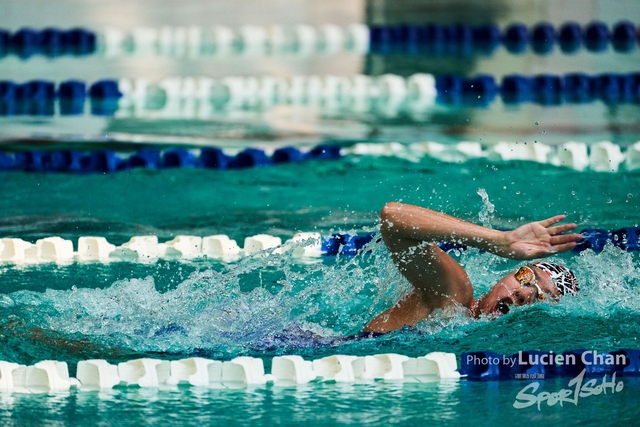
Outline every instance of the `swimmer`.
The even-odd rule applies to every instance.
[[[451,241],[474,247],[503,257],[518,260],[532,260],[571,250],[581,238],[582,234],[563,234],[576,228],[576,223],[557,225],[566,215],[558,215],[545,220],[529,223],[510,231],[501,231],[488,228],[422,207],[392,202],[385,205],[381,212],[381,234],[395,264],[413,286],[412,293],[372,320],[365,328],[365,333],[383,333],[413,325],[426,318],[435,310],[460,305],[467,308],[471,316],[478,317],[484,315],[497,317],[508,312],[511,306],[519,306],[545,300],[557,300],[564,295],[577,293],[578,287],[573,273],[564,266],[545,262],[534,262],[508,274],[498,281],[487,294],[474,301],[473,288],[466,271],[450,256],[438,247],[435,242]]]

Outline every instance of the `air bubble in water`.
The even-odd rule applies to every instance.
[[[633,197],[634,196],[630,193],[628,193],[627,195],[627,199],[628,197],[629,199]]]

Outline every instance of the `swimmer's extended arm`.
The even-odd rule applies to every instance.
[[[381,231],[386,243],[395,239],[407,239],[419,242],[451,242],[460,243],[487,251],[503,257],[521,260],[543,257],[572,249],[582,237],[580,234],[562,234],[576,228],[576,224],[553,225],[565,219],[566,215],[558,215],[544,220],[526,224],[514,230],[504,231],[491,229],[422,207],[391,202],[385,205],[381,213]]]
[[[435,308],[442,308],[453,300],[466,306],[470,305],[473,299],[473,290],[465,270],[450,256],[439,248],[435,242],[455,242],[478,248],[506,258],[519,259],[533,259],[569,250],[583,237],[579,234],[561,234],[576,228],[576,224],[554,225],[566,217],[562,214],[542,221],[529,223],[511,231],[499,231],[468,222],[436,211],[412,205],[396,203],[389,203],[381,210],[381,233],[394,261],[403,275],[410,281],[421,295],[422,299]]]

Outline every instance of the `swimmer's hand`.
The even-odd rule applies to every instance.
[[[525,260],[545,257],[570,250],[575,247],[577,242],[584,237],[580,234],[576,233],[570,234],[562,234],[575,229],[578,226],[574,223],[559,225],[554,225],[566,218],[566,215],[558,215],[545,220],[526,224],[514,230],[503,232],[503,241],[499,243],[493,252],[504,257],[519,260]]]

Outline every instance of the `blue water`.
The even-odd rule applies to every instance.
[[[0,359],[23,363],[52,359],[68,361],[73,375],[77,360],[102,357],[114,363],[142,356],[175,359],[196,355],[225,361],[241,354],[264,358],[268,370],[271,356],[296,353],[310,360],[337,353],[361,355],[392,352],[418,357],[432,351],[490,350],[506,354],[528,349],[561,351],[578,348],[602,351],[638,347],[640,265],[637,255],[609,246],[601,253],[564,254],[553,258],[569,265],[583,285],[580,294],[553,305],[546,303],[519,308],[496,320],[467,318],[463,310],[436,313],[413,328],[357,341],[347,339],[410,289],[393,265],[383,244],[375,241],[357,257],[330,257],[308,263],[295,258],[290,253],[252,256],[230,264],[209,260],[136,264],[123,262],[58,265],[0,265]],[[157,234],[162,242],[178,234],[209,235],[223,233],[241,242],[248,235],[267,232],[288,239],[295,231],[342,232],[369,232],[377,229],[377,213],[387,200],[400,200],[442,210],[465,219],[505,229],[563,212],[582,227],[613,228],[640,224],[639,174],[600,174],[522,163],[489,164],[481,160],[456,166],[426,159],[414,164],[406,160],[350,157],[337,161],[321,161],[237,171],[179,170],[143,171],[97,176],[73,176],[3,172],[0,178],[0,234],[31,240],[56,234],[73,240],[82,235],[101,235],[118,245],[133,235]],[[335,423],[340,425],[419,424],[435,421],[450,425],[468,424],[468,414],[474,414],[476,425],[580,422],[587,425],[608,421],[605,414],[616,413],[632,422],[637,416],[638,385],[626,377],[623,392],[610,396],[592,396],[575,408],[513,409],[514,397],[527,382],[442,384],[378,383],[349,385],[317,384],[294,388],[268,387],[233,390],[168,389],[164,390],[118,389],[110,392],[30,395],[0,395],[0,420],[6,425],[64,425],[72,420],[80,425],[116,425],[125,416],[133,425],[249,424]],[[519,263],[473,250],[455,255],[468,272],[478,296]],[[544,383],[551,391],[567,386],[564,378]],[[478,192],[488,195],[484,203]]]

